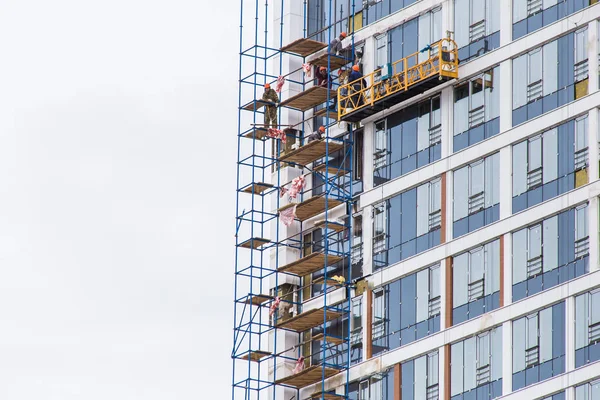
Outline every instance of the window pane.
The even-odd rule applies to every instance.
[[[486,121],[488,121],[499,116],[499,78],[500,76],[499,71],[499,67],[496,67],[491,70],[484,73],[485,86],[485,115]]]
[[[476,386],[476,366],[477,360],[476,341],[476,337],[473,337],[464,341],[464,390],[466,391],[472,389]]]
[[[490,357],[490,332],[477,336],[477,367],[480,368],[489,365]]]
[[[417,151],[420,151],[428,147],[429,147],[429,127],[430,117],[429,113],[430,105],[430,101],[423,103],[419,104],[419,114],[417,124]]]
[[[470,110],[475,110],[483,105],[483,76],[482,76],[475,79],[470,83],[471,87],[471,101]]]
[[[468,130],[468,121],[469,99],[469,84],[465,84],[458,87],[454,90],[454,96],[455,100],[454,107],[454,135],[459,134]]]
[[[549,271],[555,269],[558,265],[558,216],[553,217],[543,221],[543,271]]]
[[[538,81],[542,79],[542,53],[541,48],[529,52],[529,71],[528,69],[529,76],[528,85]]]
[[[417,202],[416,206],[417,216],[417,236],[421,236],[429,231],[429,184],[425,184],[417,187]]]
[[[499,240],[495,240],[494,242],[485,245],[485,254],[486,258],[485,267],[485,295],[491,294],[499,290],[500,286],[500,281],[499,273],[500,265],[499,267],[500,259],[500,249]]]
[[[590,313],[590,325],[600,322],[600,291],[596,291],[598,292],[594,292],[590,293],[589,297]]]
[[[441,283],[440,268],[439,266],[435,266],[430,268],[431,277],[430,280],[430,298],[435,298],[441,295]]]
[[[431,41],[434,42],[440,40],[442,37],[442,32],[441,30],[442,26],[442,22],[441,20],[442,16],[442,12],[441,7],[435,10],[432,10],[431,15],[432,13],[432,23],[431,21],[432,29],[432,34]]]
[[[528,260],[531,260],[540,256],[541,254],[542,234],[541,225],[536,225],[536,226],[529,228],[528,256]]]
[[[581,31],[575,32],[575,63],[577,63],[585,60],[588,58],[587,53],[588,52],[587,45],[587,27]]]
[[[527,325],[526,330],[526,348],[528,349],[534,347],[538,345],[538,315],[536,314],[526,318]]]
[[[430,187],[430,212],[434,212],[440,210],[441,210],[441,178],[431,182]]]
[[[539,331],[540,338],[539,343],[540,347],[539,351],[540,353],[540,357],[539,362],[542,363],[550,360],[553,358],[552,345],[552,337],[553,333],[552,326],[552,314],[553,316],[552,308],[548,308],[541,311],[539,316],[540,320]]]
[[[417,322],[423,321],[428,319],[429,289],[429,269],[425,269],[417,273],[417,294],[416,292],[417,300],[417,308],[416,312]]]
[[[512,164],[513,176],[513,196],[516,196],[527,191],[527,172],[526,163],[522,162],[527,158],[528,145],[527,147],[528,142],[525,141],[513,146],[513,160]]]
[[[485,1],[477,0],[475,0],[471,2],[471,24],[475,24],[476,23],[483,20],[485,17]]]
[[[543,46],[543,95],[547,95],[556,91],[558,86],[558,42],[555,40]]]
[[[554,5],[556,5],[558,0],[543,0],[543,9],[546,9]]]
[[[484,164],[483,160],[471,165],[470,170],[470,186],[469,195],[472,196],[480,193],[484,191]]]
[[[414,361],[415,368],[414,375],[414,399],[426,399],[426,383],[427,365],[426,367],[427,360],[427,356],[423,356],[418,358]]]
[[[465,391],[463,381],[464,383],[464,372],[463,365],[464,367],[463,346],[464,342],[459,342],[451,345],[451,396],[459,394]]]
[[[558,166],[557,162],[558,156],[557,128],[553,128],[543,134],[543,183],[547,183],[556,180],[558,177]]]
[[[537,138],[530,139],[529,143],[528,166],[528,171],[530,172],[536,170],[542,166],[542,158],[541,160],[542,153],[541,148],[542,148],[541,144],[542,140],[541,136],[535,137]]]
[[[499,203],[499,153],[490,156],[485,159],[485,206],[486,208]]]
[[[525,369],[525,349],[526,351],[525,336],[526,332],[525,327],[525,318],[521,318],[513,322],[512,327],[513,325],[513,373],[520,371]]]
[[[527,229],[523,229],[514,233],[513,235],[513,284],[524,281],[526,278],[527,245]]]
[[[468,196],[469,192],[468,187],[468,180],[469,168],[465,167],[454,172],[453,193],[454,215],[454,221],[456,221],[467,216],[468,214]]]
[[[587,116],[583,118],[578,118],[575,122],[575,130],[576,136],[575,141],[576,139],[575,151],[583,150],[588,147],[587,144]]]
[[[575,297],[575,348],[578,349],[588,345],[588,293]]]
[[[483,248],[479,248],[474,250],[470,251],[470,275],[469,284],[480,280],[483,278],[483,270],[484,272],[483,263]]]
[[[455,40],[459,48],[469,44],[469,26],[471,25],[470,20],[469,12],[470,8],[470,0],[455,0],[454,5],[455,22],[454,26],[455,30]]]
[[[575,209],[576,217],[576,240],[582,239],[588,236],[587,210],[587,206],[579,208]]]
[[[431,386],[439,383],[439,361],[438,353],[437,352],[428,355],[428,363],[427,368],[428,366],[427,377],[428,377],[427,386]]]
[[[492,380],[494,381],[502,377],[502,355],[503,351],[502,344],[502,328],[498,327],[491,331],[491,372]]]
[[[515,23],[527,17],[527,0],[513,0],[513,23]]]
[[[428,44],[432,43],[431,32],[431,14],[428,12],[419,17],[418,22],[418,50],[425,48]],[[429,56],[428,52],[424,52],[418,54],[419,63],[425,61]]]
[[[527,71],[527,53],[513,60],[513,69],[512,73],[513,85],[513,109],[516,109],[521,106],[527,104],[527,75],[522,71]],[[517,1],[522,1],[520,0],[514,0]]]
[[[467,303],[468,301],[467,291],[468,273],[468,265],[469,253],[467,252],[453,258],[453,307],[457,307]]]

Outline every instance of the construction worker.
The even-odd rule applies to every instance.
[[[328,49],[328,53],[331,55],[335,55],[340,56],[341,53],[343,48],[342,47],[342,40],[346,38],[348,33],[344,32],[340,32],[339,38],[334,38],[330,43]]]
[[[325,128],[324,126],[320,126],[317,131],[308,136],[308,143],[309,143],[315,140],[320,140],[322,139],[324,134],[325,134]]]
[[[348,80],[351,84],[351,91],[355,93],[359,92],[366,87],[366,82],[362,74],[358,65],[354,65],[350,74]],[[362,94],[357,95],[353,95],[351,101],[352,105],[356,107],[362,105],[364,100]]]
[[[268,82],[264,86],[264,92],[262,98],[262,100],[270,102],[275,103],[275,105],[265,105],[264,124],[265,128],[272,126],[273,128],[277,128],[277,104],[279,103],[279,99],[277,94],[274,89],[273,90]]]
[[[317,86],[331,88],[331,79],[326,67],[322,66],[321,66],[318,71],[316,75],[317,82]]]

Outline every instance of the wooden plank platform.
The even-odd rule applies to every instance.
[[[255,111],[265,106],[270,105],[276,106],[277,104],[273,102],[267,101],[260,99],[255,100],[257,101],[253,101],[244,106],[243,105],[243,109],[250,111]]]
[[[338,112],[327,108],[322,108],[314,113],[314,116],[321,117],[326,117],[335,120],[337,120],[338,116]]]
[[[240,247],[246,248],[251,249],[249,248],[255,249],[265,244],[270,242],[270,240],[262,238],[256,237],[255,238],[251,238],[239,244]]]
[[[320,221],[315,222],[314,227],[324,228],[327,227],[327,229],[331,229],[337,232],[339,232],[343,231],[346,227],[345,225],[337,222],[328,221],[324,220],[320,220]],[[327,226],[326,224],[327,221]]]
[[[320,214],[325,212],[325,197],[321,196],[317,196],[309,199],[300,203],[291,203],[278,209],[278,213],[295,205],[297,206],[296,211],[296,216],[298,220],[303,221]],[[330,210],[341,204],[343,202],[335,199],[328,199],[327,205],[329,210]]]
[[[271,353],[263,351],[258,350],[256,351],[252,351],[248,353],[241,357],[241,359],[246,360],[250,359],[252,361],[256,362],[265,357],[271,355]]]
[[[315,140],[288,153],[280,157],[280,161],[285,162],[292,162],[301,165],[306,165],[326,156],[327,154],[326,139]],[[329,154],[337,151],[343,148],[343,142],[331,140],[328,142]]]
[[[342,67],[351,62],[351,59],[347,59],[343,57],[332,55],[330,58],[330,66],[332,71]],[[309,61],[312,65],[328,67],[328,54],[326,53],[321,56]]]
[[[261,295],[253,295],[248,297],[244,302],[246,304],[250,304],[252,305],[259,306],[268,301],[273,299],[273,297],[272,296],[260,294]]]
[[[244,189],[243,192],[244,192],[252,194],[260,194],[266,190],[267,190],[274,187],[274,185],[267,183],[260,182],[256,182]]]
[[[330,166],[326,168],[326,164],[321,164],[312,169],[316,172],[337,176],[342,176],[348,173],[350,171],[344,170],[346,169]]]
[[[305,276],[309,274],[320,270],[325,267],[325,254],[321,252],[316,252],[278,268],[277,272],[282,272],[294,274],[301,276]],[[332,265],[342,260],[342,257],[330,254],[327,258],[328,265]]]
[[[313,394],[307,399],[305,400],[338,400],[345,399],[345,396],[331,393],[329,393],[318,392]]]
[[[300,38],[285,46],[280,49],[280,51],[285,52],[296,54],[305,57],[327,47],[327,44],[321,42],[306,38]]]
[[[325,313],[324,309],[314,309],[300,314],[296,316],[276,324],[276,327],[289,329],[298,332],[303,332],[315,327],[322,325],[324,321]],[[327,322],[338,318],[343,314],[340,312],[330,310],[326,312]]]
[[[245,134],[244,137],[252,139],[261,140],[263,140],[266,136],[267,138],[267,128],[263,127],[255,127],[253,130]]]
[[[305,369],[299,373],[283,378],[276,380],[275,383],[276,385],[283,384],[291,386],[298,388],[302,388],[315,383],[321,381],[323,371],[323,367],[319,366],[312,366]],[[340,370],[332,368],[326,367],[324,373],[326,379],[337,374]]]
[[[325,337],[323,333],[320,333],[312,338],[313,341],[320,340],[324,340],[330,343],[337,345],[344,343],[344,340],[341,338],[328,335]]]
[[[335,98],[338,92],[322,87],[314,86],[285,100],[280,103],[280,106],[284,106],[302,111],[306,111],[326,102],[329,94],[329,99]]]

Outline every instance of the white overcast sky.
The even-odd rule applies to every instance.
[[[232,289],[236,142],[239,2],[235,0],[0,0],[0,400],[227,399],[231,396]]]

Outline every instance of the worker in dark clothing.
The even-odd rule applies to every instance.
[[[342,40],[346,38],[347,36],[346,32],[341,32],[339,38],[334,38],[330,43],[328,49],[328,53],[331,55],[335,55],[340,56],[343,48],[342,47]]]
[[[317,82],[317,86],[331,88],[331,78],[329,73],[328,72],[326,67],[322,66],[323,67],[320,67],[316,75]]]
[[[274,128],[277,128],[277,104],[279,103],[279,99],[277,94],[274,89],[273,90],[268,82],[264,86],[264,92],[262,98],[262,100],[270,102],[275,103],[275,105],[265,105],[264,126],[267,128],[271,126]]]
[[[358,65],[354,65],[348,79],[351,85],[351,92],[357,93],[366,88],[366,82],[362,74]],[[351,103],[356,107],[361,106],[364,101],[362,93],[360,94],[355,94],[351,96]]]
[[[307,141],[309,143],[315,140],[321,140],[323,137],[324,132],[325,134],[325,128],[324,126],[320,126],[317,131],[308,136]]]

